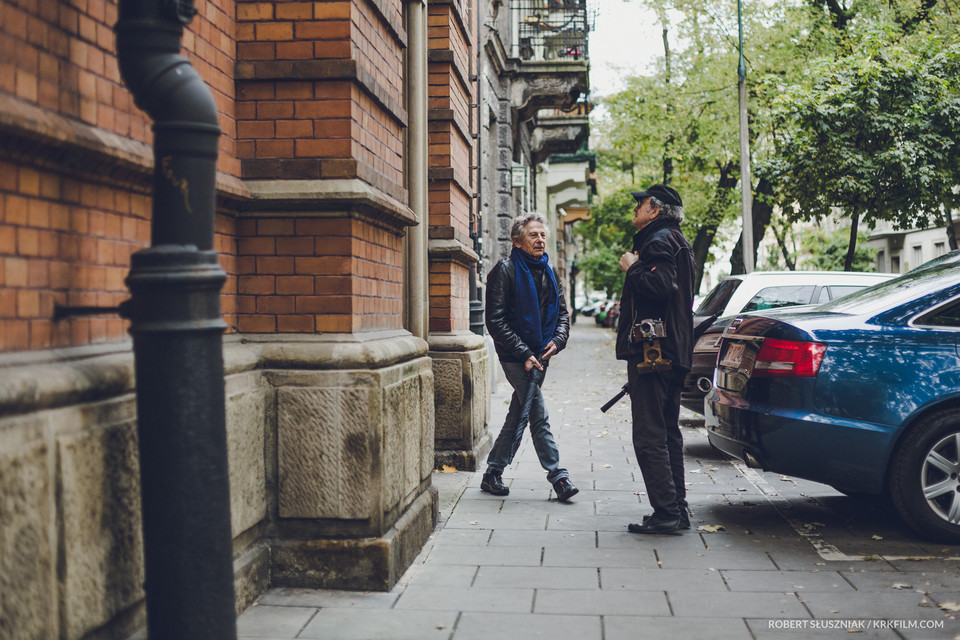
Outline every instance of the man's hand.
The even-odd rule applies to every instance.
[[[553,355],[557,353],[558,350],[554,342],[552,340],[547,344],[546,348],[541,356],[541,361],[546,362]]]
[[[543,367],[540,363],[535,356],[531,355],[525,362],[525,371],[528,372],[534,367],[543,372]]]
[[[618,264],[621,269],[626,272],[630,267],[638,261],[638,254],[635,252],[625,252],[621,257]]]

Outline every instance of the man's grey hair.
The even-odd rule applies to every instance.
[[[678,223],[683,221],[684,214],[682,205],[669,205],[662,202],[653,196],[649,196],[651,206],[659,207],[659,216],[675,219]]]
[[[512,223],[510,235],[513,242],[520,243],[524,236],[525,227],[531,222],[536,221],[544,225],[548,238],[549,236],[549,227],[548,222],[545,216],[537,212],[533,212],[520,215],[515,218]]]

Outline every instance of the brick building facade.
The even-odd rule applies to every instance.
[[[273,584],[389,589],[416,555],[434,525],[437,508],[429,477],[439,460],[471,469],[488,442],[489,358],[482,338],[469,330],[470,280],[478,258],[471,235],[475,211],[477,9],[471,0],[359,0],[285,1],[197,0],[198,13],[183,33],[183,54],[206,82],[216,103],[220,128],[214,245],[227,278],[221,293],[233,552],[238,611]],[[143,626],[144,604],[134,365],[126,320],[115,310],[127,297],[131,255],[151,245],[154,166],[150,118],[135,105],[118,69],[114,29],[119,7],[113,0],[0,0],[0,412],[0,636],[22,638],[125,637]],[[189,181],[168,176],[189,198]],[[102,307],[100,314],[81,313],[78,307]]]

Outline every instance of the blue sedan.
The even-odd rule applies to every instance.
[[[711,444],[755,467],[829,484],[846,493],[887,493],[906,523],[931,540],[960,543],[960,265],[945,263],[920,269],[806,311],[776,310],[736,318],[722,335],[714,377],[714,388],[707,397],[705,420]]]

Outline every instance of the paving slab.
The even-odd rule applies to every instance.
[[[669,591],[691,589],[701,592],[727,592],[729,589],[720,572],[715,570],[685,569],[669,569],[641,570],[629,568],[602,568],[600,580],[604,591],[628,590],[633,591]]]
[[[496,529],[490,538],[489,547],[513,547],[517,546],[548,547],[560,547],[597,548],[597,534],[593,531],[543,531]]]
[[[588,549],[572,546],[551,546],[543,548],[542,561],[542,567],[576,567],[609,568],[618,567],[647,568],[654,569],[658,568],[658,562],[655,551],[651,548],[619,549]]]
[[[535,589],[468,587],[448,587],[412,585],[406,588],[396,604],[396,609],[429,610],[438,610],[459,612],[474,611],[481,612],[528,613],[532,612]]]
[[[556,589],[538,589],[534,612],[550,614],[611,615],[629,611],[638,615],[665,616],[672,614],[664,592],[648,591],[612,591]]]
[[[674,616],[683,617],[719,617],[748,618],[762,616],[769,616],[781,618],[809,618],[810,616],[800,599],[793,593],[783,593],[773,592],[763,593],[700,591],[689,588],[667,592]]]
[[[474,586],[534,588],[542,587],[574,589],[592,589],[599,588],[599,580],[597,568],[533,567],[483,567],[478,573],[474,582]]]
[[[450,640],[498,640],[510,638],[528,640],[532,638],[541,638],[547,640],[566,638],[580,640],[602,640],[602,620],[600,616],[490,613],[463,613]]]
[[[604,616],[604,640],[637,640],[641,638],[660,638],[730,640],[753,640],[745,621],[731,618],[688,618],[666,617],[645,617],[621,615]],[[793,640],[802,640],[798,637]]]
[[[831,571],[751,571],[726,569],[721,571],[724,582],[731,591],[772,592],[792,592],[803,594],[812,592],[849,593],[856,591],[856,587],[839,572]]]
[[[286,606],[275,606],[267,604],[256,604],[248,609],[238,620],[237,627],[238,637],[245,638],[251,637],[284,639],[289,638],[297,638],[317,612],[316,607]]]
[[[448,640],[458,617],[457,613],[431,610],[415,611],[393,609],[389,610],[368,610],[360,612],[354,609],[325,608],[319,610],[297,638],[323,640]]]
[[[334,607],[364,609],[388,609],[393,607],[399,594],[381,592],[320,589],[279,588],[271,590],[259,599],[259,605],[272,605],[276,607]]]

